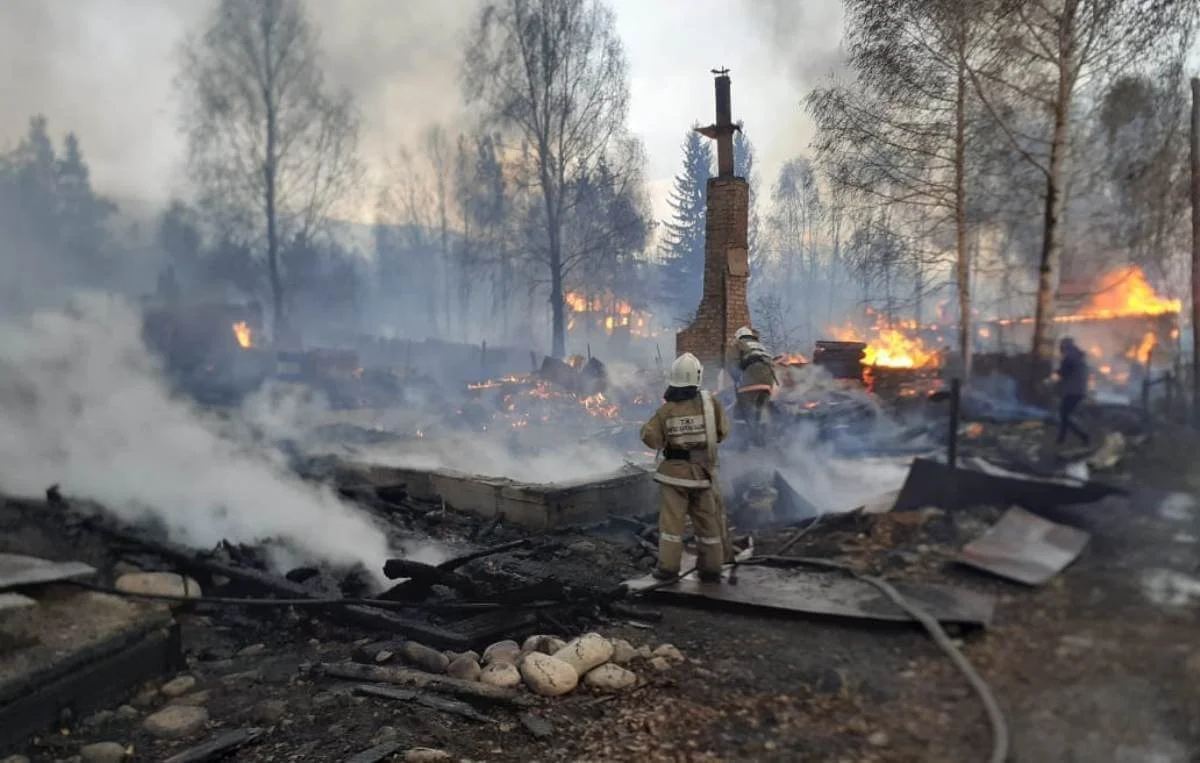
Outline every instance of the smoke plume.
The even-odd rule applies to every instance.
[[[45,310],[0,324],[0,492],[35,497],[56,482],[64,493],[94,499],[126,522],[159,521],[174,542],[205,549],[224,539],[245,544],[275,539],[299,556],[339,565],[360,562],[376,572],[390,553],[386,537],[367,516],[337,499],[329,490],[311,486],[286,472],[279,457],[219,434],[217,425],[184,401],[173,399],[140,337],[140,315],[126,303],[110,295],[80,295],[63,311]]]

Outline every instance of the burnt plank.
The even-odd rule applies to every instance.
[[[466,703],[413,690],[403,689],[388,686],[360,685],[354,688],[355,693],[364,695],[414,703],[435,710],[463,717],[477,722],[492,723],[492,719],[478,712]]]
[[[262,735],[262,729],[252,727],[225,732],[202,744],[189,748],[166,759],[163,763],[206,763],[220,758],[247,744],[257,740]]]

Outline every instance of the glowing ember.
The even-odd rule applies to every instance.
[[[245,349],[252,348],[254,344],[253,339],[253,331],[244,320],[232,324],[232,329],[239,346]]]
[[[787,366],[792,365],[804,365],[808,363],[807,358],[801,354],[797,353],[793,354],[776,356],[773,360],[774,364]]]
[[[605,418],[614,418],[620,413],[620,407],[607,399],[603,393],[595,393],[597,394],[582,398],[579,401],[586,411],[594,416]]]

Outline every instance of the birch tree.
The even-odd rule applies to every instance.
[[[284,288],[280,259],[282,241],[309,241],[322,229],[335,206],[353,186],[361,171],[357,158],[358,117],[348,92],[334,92],[324,81],[316,32],[300,0],[220,0],[200,33],[185,44],[178,83],[184,106],[183,124],[189,143],[189,170],[205,207],[224,222],[222,228],[239,230],[246,239],[259,245],[264,240],[275,336],[287,335]]]
[[[565,285],[568,275],[589,253],[568,251],[564,241],[564,224],[574,211],[571,187],[590,175],[615,141],[625,133],[629,99],[627,64],[611,9],[600,0],[491,0],[481,9],[466,56],[464,80],[467,98],[499,126],[516,132],[529,147],[533,182],[540,200],[544,240],[538,255],[548,277],[552,318],[552,354],[561,357],[565,352]],[[609,165],[615,177],[625,170]]]
[[[1056,294],[1062,256],[1067,187],[1072,139],[1087,92],[1101,89],[1108,80],[1164,59],[1183,59],[1192,40],[1199,6],[1192,2],[1148,2],[1144,0],[1006,0],[986,10],[989,54],[982,66],[972,66],[969,71],[974,92],[1021,158],[1035,169],[1043,181],[1041,242],[1038,260],[1038,282],[1032,348],[1035,371],[1051,357]],[[1045,121],[1031,132],[1021,127],[1034,114]]]
[[[847,0],[847,47],[855,81],[815,90],[807,104],[818,125],[817,152],[833,182],[871,206],[902,204],[921,212],[932,235],[943,225],[952,230],[959,317],[958,349],[963,359],[964,374],[968,373],[971,350],[970,266],[968,244],[968,126],[970,86],[968,68],[981,34],[978,14],[990,0]],[[897,247],[859,246],[858,251],[896,253]]]

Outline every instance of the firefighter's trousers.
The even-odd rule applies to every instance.
[[[724,561],[725,551],[724,523],[713,487],[699,488],[682,487],[668,484],[660,484],[661,502],[659,517],[659,544],[658,565],[661,570],[677,574],[680,570],[683,547],[683,536],[687,519],[691,520],[698,547],[697,570],[702,573],[719,575]]]
[[[754,445],[762,446],[766,444],[766,435],[769,422],[770,402],[771,398],[769,390],[754,389],[746,391],[738,391],[736,398],[737,415],[745,422],[750,440]]]

